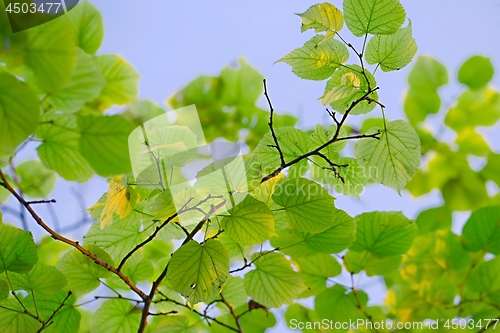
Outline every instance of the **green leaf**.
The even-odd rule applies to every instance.
[[[54,93],[65,87],[70,80],[77,56],[76,40],[75,31],[65,16],[29,30],[29,36],[28,40],[24,46],[25,50],[25,64],[30,68],[37,80],[38,86],[48,93]]]
[[[292,127],[281,127],[275,129],[276,136],[278,141],[286,163],[308,152],[309,151],[308,138],[307,134],[300,130]],[[267,133],[258,144],[254,151],[254,153],[258,156],[263,168],[263,173],[268,174],[272,172],[281,165],[280,157],[278,151],[275,147],[269,145],[275,145],[271,133]],[[289,168],[289,172],[294,175],[301,176],[307,172],[307,162],[305,159]]]
[[[109,276],[110,272],[101,266],[97,265],[92,259],[86,256],[79,251],[74,249],[64,255],[56,265],[56,268],[66,276],[68,283],[68,288],[73,291],[83,294],[91,291],[97,288],[100,284],[100,278],[104,278]],[[98,247],[93,245],[87,245],[85,248],[95,254],[104,262],[112,266],[113,266],[113,261],[107,253]]]
[[[38,154],[45,166],[55,171],[62,177],[67,180],[74,181],[85,182],[91,178],[94,172],[88,161],[81,155],[79,144],[80,134],[77,125],[77,117],[70,114],[63,114],[49,113],[42,116],[41,122],[36,131],[36,136],[44,142],[37,148]]]
[[[282,206],[285,210],[289,224],[294,228],[300,231],[317,233],[325,231],[335,223],[331,212],[334,210],[334,198],[330,196],[327,190],[317,183],[304,178],[293,178],[279,182],[272,197],[273,201]]]
[[[500,297],[500,258],[497,257],[487,262],[481,263],[473,272],[467,282],[467,286],[473,290],[481,293],[481,299],[486,297],[490,299],[494,304],[498,304]]]
[[[301,31],[304,32],[310,29],[314,29],[316,33],[323,32],[327,32],[327,36],[332,35],[341,30],[343,26],[344,22],[343,16],[340,10],[333,5],[327,2],[316,4],[310,7],[303,13],[297,15],[301,17],[302,20]]]
[[[410,87],[406,94],[404,102],[404,110],[406,115],[412,124],[416,124],[426,119],[427,115],[436,113],[440,110],[441,102],[439,95],[436,90],[423,90],[415,89]]]
[[[134,304],[125,300],[113,299],[105,302],[100,306],[92,317],[92,332],[109,333],[136,333],[139,326],[141,315],[141,310]]]
[[[19,273],[24,273],[29,272],[38,260],[35,243],[34,243],[32,234],[29,232],[21,230],[11,226],[5,225],[0,223],[0,273],[7,270],[8,271]]]
[[[315,295],[326,288],[328,278],[337,276],[341,273],[342,269],[337,260],[332,256],[328,254],[318,254],[313,256],[303,257],[297,259],[299,270],[305,285],[309,288],[301,295],[306,297]]]
[[[221,221],[223,228],[233,240],[243,245],[260,244],[267,240],[272,236],[275,235],[274,228],[274,217],[267,205],[249,195],[243,194],[246,197],[239,203],[228,211],[230,215],[223,217]]]
[[[26,333],[36,333],[40,328],[41,324],[34,318],[26,314],[24,314],[24,310],[17,300],[10,298],[12,299],[7,299],[0,302],[1,307],[0,308],[0,329],[2,333],[17,333],[21,332]],[[5,307],[9,309],[5,309]]]
[[[333,210],[331,213],[334,223],[332,227],[325,231],[318,234],[306,233],[291,229],[278,232],[278,237],[272,237],[271,242],[272,246],[280,248],[282,252],[296,258],[311,256],[321,253],[334,254],[340,252],[353,244],[356,238],[356,224],[355,220],[342,210]]]
[[[488,207],[481,208],[472,213],[472,214],[464,226],[461,238],[462,239],[462,243],[465,249],[472,252],[483,250],[485,250],[496,255],[500,254],[500,206],[494,206]]]
[[[429,56],[418,56],[417,59],[408,76],[408,82],[411,88],[421,91],[434,91],[438,88],[448,83],[448,74],[445,66],[435,59]]]
[[[36,295],[37,297],[44,296],[50,296],[63,288],[67,284],[66,277],[58,270],[54,267],[39,262],[27,273],[22,274],[16,273],[8,274],[14,291],[24,290]]]
[[[41,162],[34,160],[29,160],[19,164],[16,168],[16,173],[20,176],[21,180],[19,185],[23,193],[33,198],[44,198],[48,197],[54,188],[58,176],[52,171],[46,168]]]
[[[343,114],[348,110],[352,103],[361,98],[369,90],[368,85],[368,81],[362,73],[363,69],[359,65],[351,64],[336,70],[326,84],[323,99],[323,104],[328,104],[335,110]],[[365,114],[376,108],[376,103],[370,103],[366,100],[357,104],[350,112],[350,114],[355,115]],[[355,76],[359,80],[359,84],[356,89],[352,89],[352,94],[345,94],[345,86],[342,84],[346,75]],[[369,71],[365,69],[365,73],[370,83],[370,88],[373,88],[377,86],[374,76]],[[374,92],[369,97],[375,100],[378,100],[378,93]]]
[[[262,81],[263,77],[260,73],[246,62],[244,58],[239,58],[238,61],[239,68],[225,67],[220,74],[221,94],[219,98],[221,102],[225,105],[254,104],[260,97],[262,95],[263,87]]]
[[[10,290],[10,288],[6,281],[2,280],[0,280],[0,300],[6,299],[8,297]]]
[[[401,256],[380,257],[376,256],[371,253],[367,251],[358,252],[356,251],[348,251],[344,257],[344,265],[348,271],[352,273],[357,274],[362,270],[364,270],[368,276],[372,276],[379,275],[384,276],[393,272],[397,270],[401,264],[402,258]]]
[[[229,269],[229,259],[225,250],[221,243],[216,240],[210,239],[202,245],[195,241],[191,241],[179,248],[173,255],[170,261],[167,275],[167,279],[171,282],[174,289],[188,299],[191,304],[195,304],[213,298],[220,290],[228,275]]]
[[[355,322],[358,319],[367,319],[358,306],[357,297],[352,292],[348,293],[344,288],[339,285],[335,285],[318,295],[315,300],[315,310],[321,318],[332,320],[334,323],[339,322],[343,322],[351,320]],[[362,302],[361,306],[365,306],[368,298],[364,292],[358,290],[358,296]],[[343,329],[342,331],[347,331],[347,329]]]
[[[101,69],[106,81],[105,85],[96,101],[97,105],[102,109],[107,108],[115,104],[121,105],[131,103],[137,98],[138,92],[137,84],[138,84],[139,75],[133,67],[128,62],[118,55],[100,55],[95,58]]]
[[[138,126],[158,116],[165,114],[165,110],[160,107],[155,103],[151,101],[147,100],[138,100],[130,104],[128,109],[120,115],[135,125]]]
[[[132,130],[132,125],[119,115],[113,116],[101,116],[97,117],[89,116],[82,116],[78,117],[78,125],[81,132],[80,142],[80,149],[81,153],[87,160],[98,175],[104,176],[108,176],[127,173],[131,171],[130,160],[128,152],[128,137]]]
[[[407,27],[398,29],[394,34],[386,35],[378,35],[373,37],[369,42],[366,49],[366,59],[369,64],[379,64],[381,68],[384,72],[398,70],[404,67],[410,63],[417,51],[417,45],[412,36],[412,27],[411,20]]]
[[[226,281],[223,286],[221,293],[223,294],[225,300],[234,307],[239,307],[247,302],[248,296],[246,293],[244,285],[244,281],[242,277],[234,277],[229,275]]]
[[[357,217],[357,226],[356,241],[350,249],[354,251],[368,251],[380,257],[400,255],[405,253],[411,246],[417,232],[417,228],[415,222],[406,218],[401,212],[372,212],[362,214]]]
[[[326,129],[322,124],[316,124],[316,130],[308,137],[309,145],[309,149],[314,150],[332,139],[335,134],[336,130],[336,125],[331,125]],[[322,153],[332,160],[336,158],[338,155],[337,153],[343,150],[347,143],[344,139],[333,143],[329,145],[325,148],[321,150],[321,154]],[[339,138],[347,136],[345,129],[342,126],[339,133]]]
[[[95,222],[84,237],[83,241],[85,245],[90,244],[95,245],[106,251],[115,262],[118,262],[138,244],[142,242],[145,238],[144,232],[141,232],[141,222],[130,221],[130,219],[122,219],[102,229],[100,227],[100,221]]]
[[[249,296],[255,301],[269,308],[273,307],[277,308],[284,304],[292,303],[297,296],[306,288],[299,274],[293,270],[289,262],[284,255],[277,253],[267,253],[254,262],[256,269],[247,273],[244,278],[245,287]],[[253,259],[255,259],[258,254],[256,254]]]
[[[466,128],[461,130],[458,134],[455,142],[459,145],[460,151],[466,154],[470,154],[478,156],[484,156],[490,154],[491,150],[483,135],[478,133],[472,128]]]
[[[490,58],[485,57],[478,55],[470,58],[463,63],[458,72],[458,80],[459,82],[468,86],[472,89],[477,89],[485,86],[492,79],[494,74],[494,70],[493,65]]]
[[[89,1],[85,0],[80,2],[65,14],[73,25],[76,31],[78,46],[84,50],[87,54],[94,54],[99,48],[103,39],[104,33],[104,29],[101,14]]]
[[[296,49],[276,62],[284,62],[292,66],[292,72],[301,78],[312,80],[324,80],[331,76],[337,68],[347,61],[349,57],[349,53],[346,46],[341,42],[331,38],[323,41],[323,36],[317,35],[305,43],[301,48]]]
[[[154,331],[157,333],[194,333],[198,332],[195,325],[189,325],[189,318],[185,316],[168,316],[162,320],[158,325],[157,329]]]
[[[432,232],[441,229],[450,229],[452,225],[452,214],[450,210],[447,206],[443,206],[439,207],[434,207],[420,212],[416,219],[417,224],[419,233],[423,233]]]
[[[38,99],[28,87],[26,84],[18,80],[13,76],[5,72],[0,72],[0,155],[12,154],[18,146],[31,135],[37,126],[40,112]]]
[[[380,131],[380,140],[370,139],[360,140],[355,147],[355,153],[360,165],[369,169],[369,175],[372,180],[401,191],[411,178],[420,164],[421,150],[420,141],[418,136],[412,126],[401,120],[397,120],[388,123],[384,129],[373,128],[369,131],[369,135]]]
[[[287,308],[284,316],[288,327],[292,329],[296,329],[299,328],[299,325],[305,325],[301,332],[308,333],[318,333],[322,332],[322,328],[315,326],[315,323],[321,321],[317,313],[297,303],[294,303]]]
[[[345,21],[348,28],[355,36],[359,37],[369,33],[381,35],[394,34],[405,21],[406,15],[404,8],[398,0],[345,0],[343,4]]]
[[[75,305],[76,298],[73,294],[68,297],[68,293],[64,291],[58,291],[49,298],[39,299],[38,297],[36,301],[36,306],[30,301],[29,305],[31,313],[36,313],[36,308],[38,308],[45,321],[59,308],[65,299],[66,300],[62,306],[57,312],[53,318],[53,323],[43,332],[52,333],[57,333],[61,332],[70,333],[76,333],[79,331],[81,316]],[[26,300],[22,301],[26,304]]]
[[[99,67],[94,58],[88,55],[80,49],[78,49],[76,63],[69,82],[60,90],[53,94],[49,95],[48,101],[52,104],[54,108],[60,111],[71,112],[75,112],[82,108],[85,103],[92,100],[98,96],[106,83],[106,81]]]
[[[484,87],[476,90],[465,90],[458,98],[458,103],[448,111],[448,113],[445,118],[445,124],[457,131],[467,127],[484,126],[490,126],[496,123],[500,118],[500,95],[497,90],[489,87]],[[474,117],[469,116],[474,114]]]

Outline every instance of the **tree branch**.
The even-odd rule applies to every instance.
[[[317,155],[317,153],[331,144],[338,141],[341,127],[342,127],[352,109],[362,101],[367,99],[369,95],[379,89],[378,87],[370,90],[357,100],[352,102],[349,108],[347,109],[342,118],[337,125],[336,131],[333,137],[325,143],[321,145],[315,149],[309,152],[299,156],[292,160],[280,166],[272,172],[266,176],[262,178],[261,183],[266,181],[277,176],[280,172],[286,168],[291,166],[313,155]]]
[[[285,166],[285,162],[283,153],[281,149],[276,135],[274,130],[273,123],[273,119],[274,109],[271,102],[267,89],[266,79],[263,79],[264,90],[264,94],[267,100],[270,110],[270,115],[269,122],[268,124],[275,144],[274,146],[277,150],[279,154],[282,167],[284,164]]]
[[[4,174],[0,169],[0,177],[4,183],[4,187],[15,196],[20,203],[31,215],[38,225],[51,235],[52,238],[65,243],[75,248],[84,255],[92,259],[97,264],[103,267],[116,275],[129,286],[132,291],[145,300],[149,297],[141,290],[124,274],[101,259],[95,254],[81,246],[78,241],[74,241],[61,235],[50,228],[35,211],[31,208],[30,204],[13,189],[7,182]]]

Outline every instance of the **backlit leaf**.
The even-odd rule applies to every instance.
[[[255,244],[260,244],[275,234],[274,229],[274,217],[267,205],[247,194],[244,200],[228,211],[229,216],[223,217],[221,221],[223,228],[230,236],[234,240],[239,243],[244,245]]]
[[[306,288],[299,274],[293,270],[290,263],[283,254],[275,253],[268,253],[263,256],[254,262],[256,269],[246,274],[244,278],[245,287],[249,296],[257,302],[267,307],[279,307],[284,304],[292,303],[295,298]]]
[[[229,259],[225,250],[221,243],[216,240],[211,239],[201,245],[195,241],[191,241],[179,248],[173,255],[170,261],[167,275],[167,279],[171,282],[173,287],[193,304],[213,298],[220,290],[228,275],[229,269]]]
[[[347,61],[349,57],[349,53],[346,46],[340,41],[331,38],[321,42],[324,36],[317,35],[305,43],[302,47],[295,50],[286,55],[276,62],[284,62],[288,64],[292,67],[292,72],[301,78],[311,80],[323,80],[332,75],[339,66]]]
[[[386,72],[391,71],[398,70],[410,63],[417,51],[417,45],[412,36],[412,27],[411,20],[407,27],[398,29],[398,31],[390,35],[378,35],[373,37],[369,42],[366,49],[366,59],[369,64],[379,64],[382,70]]]
[[[351,249],[355,251],[368,251],[381,257],[386,256],[392,256],[404,254],[410,247],[416,235],[417,229],[415,222],[408,219],[400,212],[371,212],[362,214],[357,217],[357,226],[356,241]]]
[[[5,72],[0,72],[0,155],[12,154],[18,145],[28,138],[28,136],[34,132],[38,122],[40,112],[39,103],[36,97],[26,84],[20,81],[13,76]]]
[[[405,11],[399,0],[345,0],[343,4],[345,21],[348,28],[355,36],[362,36],[368,33],[382,35],[391,34],[395,33],[400,26],[404,23],[406,16]]]
[[[298,231],[318,233],[322,232],[331,227],[334,223],[332,212],[335,210],[334,205],[334,198],[319,184],[304,178],[292,178],[279,183],[278,184],[272,198],[274,202],[284,207],[289,224]]]
[[[297,15],[301,17],[302,21],[301,31],[303,32],[310,29],[314,29],[316,33],[321,32],[327,32],[327,35],[334,33],[341,30],[343,26],[344,21],[343,16],[340,10],[333,5],[327,2],[316,4],[310,7],[303,13]]]
[[[420,141],[418,136],[412,127],[408,124],[401,120],[397,120],[388,123],[384,129],[373,128],[369,133],[375,133],[380,130],[380,140],[360,140],[355,147],[355,153],[359,164],[367,168],[374,168],[376,172],[369,172],[372,180],[394,188],[400,191],[409,181],[420,164]]]

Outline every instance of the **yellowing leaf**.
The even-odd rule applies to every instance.
[[[101,221],[101,230],[107,225],[111,225],[112,223],[113,214],[117,214],[122,220],[132,209],[132,205],[130,193],[125,186],[120,184],[119,182],[123,176],[121,176],[111,180],[109,189],[107,195],[107,199],[100,217]],[[137,203],[139,198],[136,197],[135,203]],[[96,208],[95,206],[90,208]]]
[[[333,5],[327,2],[322,3],[311,6],[306,12],[297,15],[302,18],[302,22],[301,31],[304,32],[310,29],[314,29],[316,33],[321,32],[327,32],[327,36],[331,34],[341,30],[343,26],[344,22],[343,16],[340,10]]]

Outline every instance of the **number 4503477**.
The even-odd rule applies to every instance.
[[[6,8],[6,12],[15,14],[22,13],[26,14],[30,13],[34,14],[35,13],[56,14],[63,10],[61,2],[43,2],[39,4],[33,3],[9,3]]]
[[[500,320],[500,319],[496,318],[497,319],[480,319],[476,321],[469,319],[448,319],[443,326],[447,329],[459,329],[457,328],[466,329],[464,328],[474,329],[474,328],[482,330],[490,329],[495,329]]]

